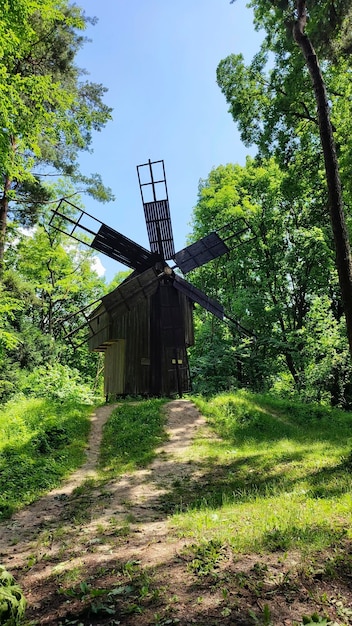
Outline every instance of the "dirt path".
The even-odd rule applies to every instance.
[[[98,458],[102,436],[103,427],[116,405],[107,405],[99,408],[90,416],[91,428],[87,450],[87,459],[83,466],[70,476],[70,478],[59,487],[51,491],[47,495],[31,505],[26,507],[13,516],[10,521],[0,524],[0,556],[3,563],[8,564],[15,559],[11,566],[21,564],[21,553],[25,554],[27,545],[38,532],[42,528],[48,524],[52,523],[56,524],[61,515],[66,500],[80,484],[88,478],[96,475],[95,470]]]
[[[168,418],[167,425],[168,441],[157,452],[157,459],[146,469],[127,474],[118,480],[109,482],[108,492],[95,494],[95,498],[103,500],[103,511],[85,527],[89,533],[93,533],[95,524],[101,524],[115,515],[115,521],[123,523],[127,515],[139,527],[139,544],[144,543],[144,537],[150,533],[155,534],[157,521],[158,533],[166,533],[166,521],[158,521],[158,499],[165,493],[171,482],[192,473],[193,469],[189,464],[183,464],[179,460],[184,450],[191,443],[196,431],[205,421],[193,404],[186,400],[178,400],[169,403],[166,408]],[[67,519],[66,513],[71,508],[75,490],[88,479],[97,477],[96,468],[102,436],[103,427],[116,405],[109,405],[98,408],[91,418],[92,424],[87,451],[87,459],[84,465],[59,487],[51,491],[43,498],[14,515],[11,520],[0,525],[0,554],[2,563],[11,568],[23,567],[29,553],[32,549],[32,542],[44,528],[49,533],[50,526],[57,527],[58,523]],[[101,508],[96,500],[92,507],[93,511]]]
[[[96,469],[103,427],[114,407],[106,406],[98,409],[93,416],[86,463],[60,487],[18,513],[9,521],[0,525],[0,560],[14,576],[22,588],[28,603],[25,626],[173,626],[252,626],[257,623],[273,626],[299,626],[302,622],[301,615],[317,612],[343,616],[334,622],[337,626],[352,625],[352,594],[344,576],[324,580],[324,562],[301,567],[299,554],[234,555],[226,546],[214,546],[198,558],[213,558],[212,551],[219,550],[220,559],[214,571],[205,576],[198,572],[190,539],[180,538],[170,524],[169,515],[174,509],[177,483],[183,485],[190,481],[195,489],[201,492],[206,476],[202,474],[202,465],[187,460],[187,450],[198,431],[205,437],[213,437],[195,406],[187,400],[178,400],[166,404],[168,440],[158,450],[154,462],[146,468],[107,482],[98,480]]]
[[[11,520],[0,525],[0,561],[14,574],[32,605],[37,606],[43,593],[42,583],[52,575],[53,568],[60,570],[81,568],[83,564],[87,568],[118,559],[128,561],[138,560],[141,566],[151,566],[170,560],[180,547],[180,540],[170,539],[166,514],[160,507],[160,501],[175,480],[196,475],[196,469],[192,464],[182,462],[182,453],[191,443],[198,428],[205,425],[205,420],[189,400],[177,400],[166,404],[168,440],[157,451],[157,457],[148,468],[125,475],[98,489],[85,481],[97,476],[95,471],[104,425],[113,410],[113,405],[101,407],[92,416],[92,425],[88,447],[86,463],[61,486],[13,516]],[[128,534],[129,538],[121,542],[121,538]]]

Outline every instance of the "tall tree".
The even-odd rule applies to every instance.
[[[245,167],[234,165],[218,166],[199,186],[199,197],[193,216],[194,240],[229,224],[236,218],[244,217],[256,238],[231,251],[227,257],[195,271],[191,280],[210,295],[220,300],[235,319],[257,334],[256,342],[243,341],[235,329],[220,332],[205,322],[199,330],[204,340],[196,343],[192,361],[199,377],[206,372],[207,378],[222,377],[222,386],[232,379],[255,388],[269,387],[276,381],[291,380],[290,386],[305,397],[313,398],[312,381],[316,380],[316,393],[340,397],[342,388],[345,383],[346,355],[338,338],[345,329],[336,297],[337,277],[331,252],[329,227],[322,227],[316,203],[309,200],[309,188],[302,185],[300,197],[286,197],[291,172],[284,174],[273,158],[260,164],[248,158]],[[221,366],[213,358],[213,350],[215,355],[224,352],[225,358]],[[340,375],[337,369],[338,363],[344,364]],[[315,360],[320,361],[320,367],[315,367]],[[206,339],[204,335],[204,324],[207,328]],[[319,314],[319,303],[324,314]],[[329,293],[326,298],[327,284]]]
[[[341,73],[346,66],[336,56],[337,41],[340,37],[339,49],[348,52],[348,39],[345,34],[341,43],[341,33],[345,33],[351,14],[349,3],[344,0],[319,2],[300,0],[273,0],[254,0],[250,5],[254,8],[256,27],[265,29],[266,35],[262,48],[249,67],[245,66],[240,55],[233,55],[220,63],[218,70],[218,82],[229,104],[234,119],[239,122],[243,137],[247,143],[256,143],[263,155],[273,149],[281,162],[286,165],[298,157],[304,169],[301,174],[304,178],[316,154],[317,140],[319,136],[324,163],[328,205],[334,241],[339,282],[346,321],[348,341],[352,354],[352,264],[333,126],[331,119],[331,104],[334,118],[339,118],[338,112],[344,97],[343,85],[346,99],[350,89],[348,77],[341,81]],[[265,71],[269,52],[271,56],[272,69]],[[324,64],[324,75],[319,65],[318,52]],[[318,181],[313,178],[312,195],[316,190]],[[309,23],[307,23],[307,5],[309,5]],[[302,158],[308,145],[307,159]],[[334,90],[335,83],[339,83],[339,91]],[[297,42],[303,55],[298,54]],[[309,83],[310,79],[313,85],[313,91]]]
[[[86,39],[80,33],[85,29],[88,20],[78,6],[69,4],[67,0],[21,0],[17,2],[5,2],[1,0],[0,5],[2,12],[4,44],[0,65],[1,88],[0,109],[0,171],[2,178],[0,198],[0,269],[3,265],[8,217],[10,209],[19,216],[21,224],[35,221],[37,210],[51,195],[42,183],[44,174],[51,168],[51,174],[64,174],[75,182],[80,182],[86,191],[103,200],[111,199],[111,192],[104,188],[99,175],[83,176],[79,171],[77,158],[79,151],[89,149],[92,130],[100,130],[111,117],[111,111],[103,102],[104,86],[81,80],[83,72],[75,65],[75,55]]]
[[[106,286],[94,271],[93,252],[89,249],[81,249],[78,243],[67,239],[63,234],[46,227],[47,220],[43,219],[42,223],[30,230],[17,231],[9,249],[6,254],[8,269],[4,272],[1,294],[2,302],[0,328],[0,399],[13,390],[22,371],[28,372],[40,365],[60,363],[74,367],[80,371],[83,379],[93,379],[96,373],[97,355],[89,352],[86,343],[74,351],[68,341],[62,341],[65,330],[61,324],[65,318],[100,297]],[[82,321],[76,319],[76,326]]]

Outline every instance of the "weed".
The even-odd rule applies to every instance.
[[[162,617],[159,613],[155,613],[154,616],[154,621],[155,619],[153,626],[175,626],[180,623],[180,620],[176,618],[172,618]]]
[[[249,610],[249,614],[251,618],[252,618],[255,625],[260,626],[273,626],[273,623],[271,619],[271,612],[269,606],[265,604],[261,615],[259,616],[256,615],[253,610]]]
[[[0,623],[9,626],[16,626],[20,624],[24,615],[26,606],[26,601],[23,595],[21,588],[16,584],[14,579],[10,573],[2,566],[0,566]]]
[[[199,545],[193,544],[185,550],[186,554],[189,553],[193,556],[192,560],[188,563],[188,569],[198,576],[205,576],[215,573],[219,566],[220,562],[226,560],[226,549],[220,541],[214,540],[204,541]]]
[[[123,566],[122,571],[123,575],[127,577],[131,581],[136,574],[136,573],[140,571],[140,561],[134,560],[130,560],[132,561],[127,561]]]
[[[301,625],[296,624],[296,626],[312,626],[316,624],[320,624],[322,626],[334,626],[334,623],[329,620],[329,618],[320,616],[316,613],[315,613],[310,616],[303,616]]]

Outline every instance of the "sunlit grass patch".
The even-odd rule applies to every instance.
[[[352,524],[352,497],[346,494],[333,508],[330,501],[308,499],[302,494],[291,493],[279,495],[275,497],[259,497],[253,501],[225,503],[218,508],[210,507],[204,498],[202,507],[172,516],[172,525],[184,536],[189,536],[198,541],[216,539],[228,544],[237,552],[285,551],[294,548],[305,550],[321,550],[334,544],[343,538],[350,537]]]
[[[166,438],[164,427],[166,423],[166,416],[162,408],[166,401],[165,399],[150,399],[145,401],[121,403],[113,412],[104,428],[103,438],[101,446],[100,467],[105,477],[108,475],[112,477],[127,471],[132,471],[137,468],[146,466],[155,456],[155,450]]]
[[[294,404],[248,393],[219,395],[209,401],[197,397],[195,401],[216,434],[215,438],[199,435],[189,452],[189,458],[198,465],[201,476],[191,484],[178,487],[178,495],[182,505],[180,512],[172,517],[172,524],[182,535],[191,536],[197,540],[217,538],[229,544],[238,552],[285,550],[292,548],[320,550],[352,534],[352,505],[351,438],[352,414],[317,406]]]
[[[83,463],[90,425],[89,416],[93,407],[72,402],[57,403],[43,399],[22,399],[10,402],[0,410],[0,519],[10,516],[12,512],[31,502],[45,492],[58,485],[63,478]]]

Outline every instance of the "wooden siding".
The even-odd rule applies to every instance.
[[[104,375],[104,393],[106,396],[113,395],[124,395],[125,363],[126,341],[122,339],[107,347],[105,354]]]
[[[126,352],[125,393],[132,395],[150,395],[150,343],[149,322],[150,300],[143,302],[137,307],[130,311],[123,321],[126,329]]]
[[[179,297],[183,315],[184,322],[185,338],[185,343],[186,347],[193,346],[195,342],[194,332],[194,328],[193,313],[194,305],[192,301],[188,297],[183,294],[179,292]]]
[[[88,342],[89,349],[92,351],[97,351],[101,350],[108,345],[108,343],[112,340],[110,326],[110,319],[103,305],[101,305],[93,312],[89,323],[91,335],[90,336]]]

